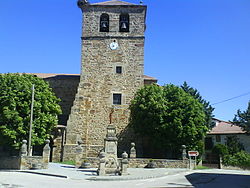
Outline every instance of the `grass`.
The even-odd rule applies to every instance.
[[[208,169],[212,169],[206,166],[202,166],[198,165],[199,166],[196,166],[195,170],[199,170]]]
[[[70,165],[75,165],[77,163],[75,161],[69,160],[67,161],[60,162],[58,163]]]

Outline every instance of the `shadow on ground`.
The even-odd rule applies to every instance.
[[[243,175],[237,174],[228,174],[210,173],[191,173],[193,174],[186,175],[186,179],[191,183],[193,187],[198,188],[235,188],[239,187],[250,188],[250,175],[246,175],[242,174]]]

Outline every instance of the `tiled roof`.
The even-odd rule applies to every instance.
[[[216,124],[217,125],[213,128],[212,129],[208,134],[236,134],[243,134],[246,132],[242,130],[241,127],[235,125],[229,122],[224,121],[216,119],[215,118]]]
[[[80,74],[65,74],[51,73],[24,73],[27,74],[31,74],[35,75],[40,78],[44,78],[42,79],[58,76],[80,76]]]
[[[145,75],[143,75],[144,80],[156,80],[157,82],[157,79],[156,78]]]
[[[117,0],[111,0],[109,1],[108,1],[96,3],[90,4],[93,5],[137,5],[135,4],[126,2]]]
[[[66,74],[50,73],[25,73],[27,74],[31,74],[35,75],[40,78],[44,78],[42,79],[58,76],[80,76],[80,74]],[[145,75],[143,75],[144,80],[153,80],[157,81],[157,80],[156,78]]]

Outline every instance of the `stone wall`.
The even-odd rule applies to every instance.
[[[141,158],[137,158],[135,159],[129,159],[129,168],[144,168],[148,163],[152,161],[153,162],[156,164],[156,168],[188,168],[188,160],[178,160],[160,159],[149,159]]]
[[[21,159],[21,157],[0,157],[0,169],[20,169]]]
[[[146,167],[147,164],[152,161],[156,164],[156,168],[189,168],[189,161],[187,160],[176,160],[162,159],[158,159],[140,158],[137,158],[133,159],[129,159],[129,163],[128,167],[131,168],[142,168]],[[82,162],[87,162],[91,164],[91,167],[96,168],[98,168],[99,162],[99,158],[90,157],[82,159]],[[121,161],[122,159],[120,158],[117,160]]]
[[[1,157],[0,160],[0,169],[11,169],[22,170],[31,169],[35,167],[36,168],[44,169],[48,168],[48,163],[45,163],[42,156],[16,156],[12,157]]]
[[[66,125],[70,113],[71,107],[72,107],[80,80],[80,76],[76,75],[56,75],[49,77],[43,79],[48,82],[53,91],[57,97],[61,99],[60,104],[62,111],[62,115],[59,115],[58,119],[59,119],[58,125]]]

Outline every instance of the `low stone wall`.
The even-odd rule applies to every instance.
[[[0,157],[0,169],[20,169],[21,159],[20,157]]]
[[[28,156],[27,153],[27,142],[28,141],[24,140],[22,141],[22,145],[20,149],[19,156],[1,156],[0,159],[0,169],[14,169],[18,170],[35,169],[43,169],[48,168],[49,159],[50,153],[50,149],[49,145],[50,141],[48,140],[45,141],[46,144],[45,145],[43,149],[43,153],[42,156]]]
[[[42,156],[13,156],[9,157],[1,157],[0,160],[0,169],[8,169],[23,170],[35,168],[43,169],[48,168],[48,163],[45,163]]]
[[[23,156],[22,155],[21,160],[20,170],[25,170],[34,168],[35,169],[44,169],[48,168],[48,163],[44,161],[43,157],[41,156]]]
[[[188,160],[178,160],[160,159],[152,159],[140,158],[136,158],[134,159],[129,159],[129,168],[144,168],[148,163],[152,161],[153,162],[156,164],[156,168],[188,168]]]
[[[156,164],[156,168],[189,168],[189,161],[187,160],[177,160],[161,159],[157,159],[139,158],[133,158],[135,159],[130,158],[128,167],[131,168],[144,168],[148,163],[152,161]],[[86,162],[90,163],[91,167],[96,168],[98,167],[99,163],[99,158],[89,158],[91,157],[84,159],[83,158],[82,162]],[[123,159],[119,158],[119,162]]]

